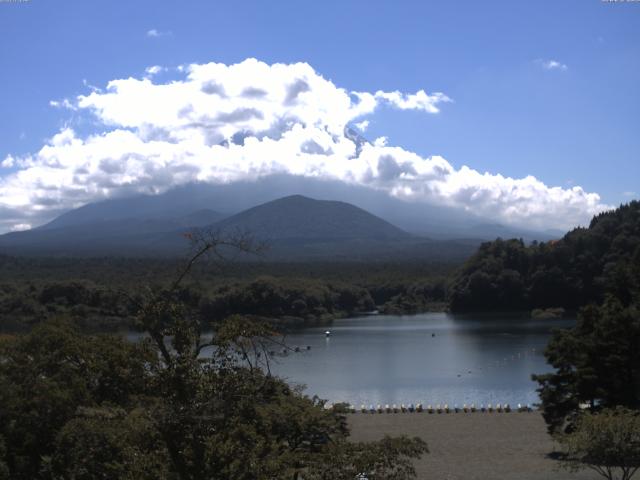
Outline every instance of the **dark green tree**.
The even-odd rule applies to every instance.
[[[586,406],[592,410],[621,406],[640,409],[640,312],[633,306],[625,307],[616,298],[610,298],[602,307],[588,306],[581,311],[576,326],[570,329],[556,330],[545,351],[546,358],[555,369],[553,373],[532,376],[540,385],[538,390],[542,402],[543,414],[551,432],[557,432],[571,426],[581,408]]]
[[[202,335],[204,319],[177,299],[175,293],[194,261],[208,253],[217,254],[222,247],[232,247],[247,251],[255,249],[249,238],[223,239],[212,237],[201,237],[195,244],[196,251],[188,265],[168,290],[154,292],[142,306],[139,316],[140,326],[151,336],[158,351],[160,360],[153,389],[161,401],[155,404],[152,416],[170,459],[170,471],[180,480],[217,479],[327,478],[320,476],[329,466],[348,471],[348,466],[339,462],[335,450],[344,448],[354,452],[354,458],[362,458],[368,448],[383,448],[387,462],[380,466],[377,461],[367,466],[363,460],[359,467],[376,472],[376,478],[412,479],[412,470],[398,466],[426,451],[426,446],[419,440],[399,439],[366,445],[351,444],[347,442],[348,433],[344,417],[324,410],[322,401],[307,398],[269,373],[269,352],[277,341],[280,348],[287,347],[277,340],[278,336],[268,324],[255,322],[236,316],[215,325],[214,334]]]
[[[11,478],[22,479],[38,478],[43,459],[53,454],[56,436],[66,423],[75,417],[79,408],[112,405],[127,407],[133,404],[137,397],[146,393],[148,376],[147,366],[156,361],[153,352],[146,343],[132,344],[120,338],[108,336],[84,336],[68,322],[60,320],[44,323],[34,328],[29,334],[3,338],[0,342],[0,435],[5,441],[5,461],[11,473]]]
[[[25,335],[5,336],[0,342],[0,476],[6,471],[11,479],[70,479],[85,480],[102,478],[189,480],[309,479],[352,478],[357,472],[378,480],[415,478],[411,460],[426,452],[426,445],[420,439],[394,438],[371,443],[349,443],[345,415],[326,409],[323,401],[306,396],[269,372],[269,351],[275,347],[287,348],[270,324],[236,316],[214,322],[202,317],[198,302],[181,287],[195,262],[206,255],[223,256],[229,248],[253,252],[255,246],[245,237],[198,236],[194,241],[194,253],[169,287],[149,290],[141,299],[130,298],[139,305],[138,325],[147,338],[135,344],[114,336],[82,334],[67,321],[45,322]],[[204,330],[212,324],[213,332]]]

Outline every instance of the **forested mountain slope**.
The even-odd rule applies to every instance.
[[[452,281],[449,293],[449,303],[452,311],[521,310],[536,308],[563,307],[572,310],[589,303],[600,303],[609,292],[625,302],[630,302],[634,291],[640,289],[640,202],[633,201],[614,210],[602,213],[593,218],[588,228],[578,228],[568,233],[560,240],[540,243],[534,242],[528,246],[521,240],[498,240],[482,244],[478,251],[462,267]]]

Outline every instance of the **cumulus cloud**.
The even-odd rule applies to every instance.
[[[400,147],[389,145],[383,136],[368,143],[350,127],[365,131],[368,119],[380,105],[435,114],[450,100],[444,93],[349,92],[321,76],[307,63],[269,65],[252,58],[234,65],[215,63],[187,65],[178,71],[181,77],[166,83],[155,83],[150,76],[111,80],[104,90],[93,90],[73,100],[74,115],[87,114],[99,125],[99,132],[81,135],[69,126],[59,131],[38,151],[30,155],[5,157],[0,166],[12,169],[0,179],[0,229],[6,230],[25,224],[35,225],[67,209],[101,199],[138,193],[157,193],[192,181],[220,183],[258,179],[275,173],[335,180],[379,190],[405,200],[458,207],[510,224],[530,227],[563,228],[585,222],[594,214],[606,208],[596,193],[588,193],[576,186],[570,188],[550,187],[533,177],[515,179],[478,171],[466,166],[456,168],[440,156],[424,157]]]
[[[568,66],[556,60],[551,59],[547,60],[539,59],[537,62],[543,69],[548,70],[555,70],[564,71],[568,70]]]

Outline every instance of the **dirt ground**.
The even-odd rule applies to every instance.
[[[546,426],[539,412],[521,413],[467,413],[431,414],[417,413],[349,414],[348,418],[352,433],[352,439],[356,441],[367,441],[381,438],[384,434],[418,436],[427,442],[430,452],[415,462],[418,479],[431,480],[589,480],[601,478],[596,474],[588,470],[572,473],[559,469],[557,461],[548,456],[557,446],[546,432]]]

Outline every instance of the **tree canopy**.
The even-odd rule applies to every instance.
[[[146,336],[135,344],[117,336],[81,334],[68,320],[45,321],[26,334],[6,335],[0,340],[0,475],[13,479],[94,479],[103,478],[193,480],[208,479],[350,479],[361,472],[376,480],[415,478],[411,460],[428,451],[420,438],[388,438],[372,443],[349,442],[345,415],[325,408],[324,400],[309,398],[270,373],[268,350],[275,343],[285,348],[269,324],[234,315],[213,323],[213,334],[203,334],[205,324],[212,325],[199,308],[186,300],[179,285],[189,270],[188,266],[168,287],[149,290],[137,300],[137,324]],[[220,240],[215,238],[198,246],[192,260],[219,247]],[[250,245],[240,239],[231,246],[249,249]]]
[[[602,410],[596,414],[587,412],[580,416],[573,432],[558,437],[564,451],[563,465],[571,471],[589,467],[607,480],[630,480],[640,468],[640,412],[621,408]]]
[[[449,292],[449,304],[452,311],[519,310],[530,310],[536,308],[562,307],[575,311],[589,303],[602,304],[607,294],[614,294],[623,304],[628,305],[640,289],[640,202],[633,201],[614,210],[602,213],[593,218],[588,228],[576,228],[559,240],[526,245],[521,239],[501,240],[484,243],[456,274],[452,280]]]
[[[556,331],[546,348],[545,357],[555,369],[553,373],[532,376],[540,384],[539,391],[545,419],[551,431],[555,432],[571,426],[580,411],[580,406],[585,405],[594,410],[610,407],[623,406],[636,409],[640,408],[640,313],[635,306],[625,307],[618,299],[610,298],[602,307],[590,306],[582,310],[574,328]]]

